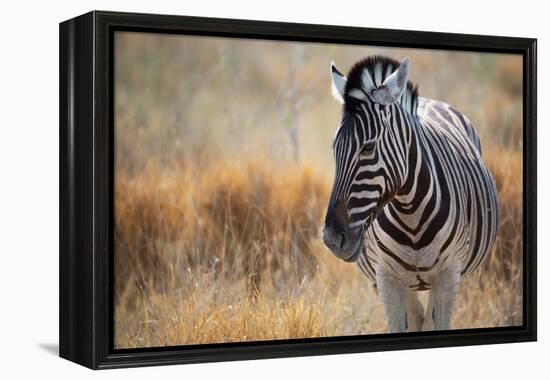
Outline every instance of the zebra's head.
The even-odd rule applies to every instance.
[[[335,160],[335,178],[327,210],[323,232],[324,243],[337,257],[349,262],[356,261],[362,251],[364,233],[376,218],[384,205],[392,199],[403,184],[407,171],[408,144],[410,140],[410,133],[405,130],[402,110],[407,107],[411,110],[416,107],[416,90],[408,80],[408,57],[400,63],[391,59],[380,57],[370,57],[357,63],[350,71],[347,78],[343,75],[331,63],[332,89],[333,95],[344,105],[340,125],[333,140],[332,147]]]

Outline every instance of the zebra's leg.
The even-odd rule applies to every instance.
[[[426,309],[424,320],[421,329],[423,331],[429,331],[434,330],[434,324],[433,317],[434,313],[433,308],[434,310],[433,301],[433,292],[431,289],[430,292],[428,299],[428,303]]]
[[[392,333],[399,332],[405,332],[407,328],[406,301],[408,291],[398,279],[383,270],[377,270],[376,275],[376,280],[379,297],[383,305],[388,326],[388,332]]]
[[[406,298],[406,307],[407,327],[407,331],[420,331],[424,320],[424,310],[418,298],[416,291],[408,291]]]
[[[430,292],[426,314],[422,330],[446,330],[450,329],[454,303],[459,288],[460,280],[460,274],[459,270],[450,269],[437,276],[432,283],[432,288]]]

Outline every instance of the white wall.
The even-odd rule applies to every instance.
[[[480,1],[416,1],[412,0],[356,1],[339,0],[322,4],[318,1],[299,2],[295,0],[258,1],[247,4],[245,0],[149,1],[86,1],[61,3],[16,1],[4,2],[1,23],[0,93],[2,97],[0,116],[0,171],[1,175],[0,218],[1,223],[0,306],[0,377],[8,379],[28,375],[69,378],[89,378],[94,373],[56,357],[58,300],[58,22],[95,9],[251,19],[449,32],[537,37],[539,41],[539,121],[539,343],[533,343],[301,358],[110,371],[94,374],[107,378],[144,378],[169,376],[189,379],[214,377],[251,379],[256,378],[292,378],[304,376],[308,378],[389,378],[410,376],[427,378],[470,379],[479,377],[513,379],[530,374],[538,378],[550,374],[548,352],[550,348],[547,315],[549,283],[544,277],[550,273],[549,262],[545,256],[550,244],[543,238],[549,223],[542,216],[550,211],[544,196],[549,192],[550,146],[544,120],[548,121],[550,77],[545,71],[550,63],[548,56],[550,33],[548,14],[543,1],[514,1],[510,6],[496,1],[494,6]]]

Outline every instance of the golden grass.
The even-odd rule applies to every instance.
[[[255,162],[231,165],[221,162],[199,172],[191,167],[172,165],[160,169],[153,163],[135,175],[119,172],[116,179],[115,314],[115,343],[117,347],[139,347],[313,337],[384,332],[386,327],[382,310],[375,291],[355,266],[341,262],[325,249],[319,238],[322,219],[330,187],[330,175],[305,165],[274,166],[259,158]],[[452,328],[466,328],[517,325],[522,323],[522,249],[521,154],[500,150],[485,152],[486,160],[496,178],[501,206],[501,228],[493,253],[477,272],[464,281],[456,305]]]

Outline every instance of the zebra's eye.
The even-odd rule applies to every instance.
[[[373,153],[376,146],[376,142],[372,140],[364,144],[360,153],[363,156],[367,156]]]

